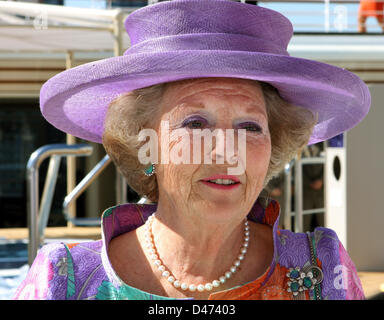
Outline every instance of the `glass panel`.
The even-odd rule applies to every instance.
[[[65,134],[51,126],[41,115],[38,105],[38,100],[0,100],[0,227],[26,227],[27,220],[26,201],[26,165],[31,154],[37,149],[45,144],[65,142]],[[60,170],[57,188],[55,193],[65,191],[65,167],[62,166]],[[48,165],[48,159],[42,163],[40,171],[40,194],[43,189],[45,176]],[[59,205],[54,202],[53,206]],[[64,187],[58,185],[63,183]]]

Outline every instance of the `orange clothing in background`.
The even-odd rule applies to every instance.
[[[375,17],[382,18],[384,14],[384,1],[382,0],[362,0],[360,1],[359,10],[359,16],[363,16],[367,17],[371,16]]]

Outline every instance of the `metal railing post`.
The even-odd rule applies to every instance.
[[[77,219],[70,217],[68,210],[72,202],[74,202],[86,189],[99,175],[109,164],[112,161],[108,155],[105,155],[102,160],[97,163],[97,164],[64,199],[63,206],[63,212],[67,220],[73,222],[76,226],[80,224],[75,222]],[[99,218],[97,223],[97,220],[96,223],[100,224]]]
[[[44,242],[44,231],[48,223],[48,220],[53,198],[59,169],[61,161],[61,157],[56,155],[52,155],[50,159],[49,165],[45,182],[43,194],[41,200],[41,204],[39,210],[38,220],[39,220],[38,226],[39,230],[39,235],[40,243]]]
[[[65,144],[52,144],[41,147],[32,153],[27,164],[26,176],[27,182],[27,208],[29,232],[28,257],[29,266],[31,265],[36,256],[40,242],[38,223],[39,215],[38,217],[39,209],[39,168],[42,162],[47,158],[55,155],[60,156],[76,155],[79,156],[90,155],[94,149],[91,146],[83,144],[79,145],[73,145],[69,146]]]
[[[114,38],[114,56],[119,56],[123,54],[123,49],[124,51],[123,44],[123,36],[124,28],[123,23],[124,13],[125,12],[120,9],[115,9],[116,14],[113,18],[113,29],[112,33]]]
[[[66,192],[69,193],[76,187],[76,168],[77,164],[76,162],[76,158],[72,156],[68,156],[66,162],[67,170],[66,168],[67,182],[67,187]],[[73,66],[74,54],[72,50],[66,50],[66,70],[71,69]],[[66,133],[66,145],[75,145],[77,142],[77,138],[73,135]],[[76,204],[74,203],[68,210],[71,217],[76,218]],[[67,226],[71,227],[73,226],[71,222],[67,220]]]
[[[39,197],[39,178],[36,158],[31,157],[28,163],[27,176],[27,215],[29,231],[28,256],[28,261],[30,266],[35,258],[39,245],[39,234],[37,217],[39,209],[38,199]]]
[[[147,198],[145,197],[141,197],[137,203],[140,204],[145,204],[147,202]]]

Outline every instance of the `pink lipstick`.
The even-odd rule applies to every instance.
[[[237,177],[229,175],[217,174],[219,175],[214,175],[204,179],[200,181],[210,187],[222,190],[231,190],[238,187],[240,185],[240,181]]]

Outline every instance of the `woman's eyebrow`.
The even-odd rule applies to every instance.
[[[245,113],[252,114],[259,116],[261,116],[266,120],[267,120],[267,116],[266,112],[261,110],[261,106],[256,104],[254,104],[250,106],[245,110]],[[197,103],[191,102],[184,102],[177,104],[176,107],[181,108],[202,109],[206,109],[205,105],[201,102]]]
[[[211,118],[203,103],[187,103],[183,102],[178,104],[172,109],[171,113],[175,116],[180,116],[178,115],[184,116],[190,113],[194,111],[192,110],[196,110],[195,112],[204,116]]]
[[[187,102],[183,102],[178,104],[177,103],[176,107],[181,107],[185,108],[189,107],[192,108],[196,108],[205,109],[205,105],[201,102],[199,103]]]
[[[250,108],[247,108],[245,112],[250,114],[254,114],[260,116],[260,114],[263,118],[267,119],[267,115],[265,111],[263,111],[258,108],[252,107],[248,107]]]

